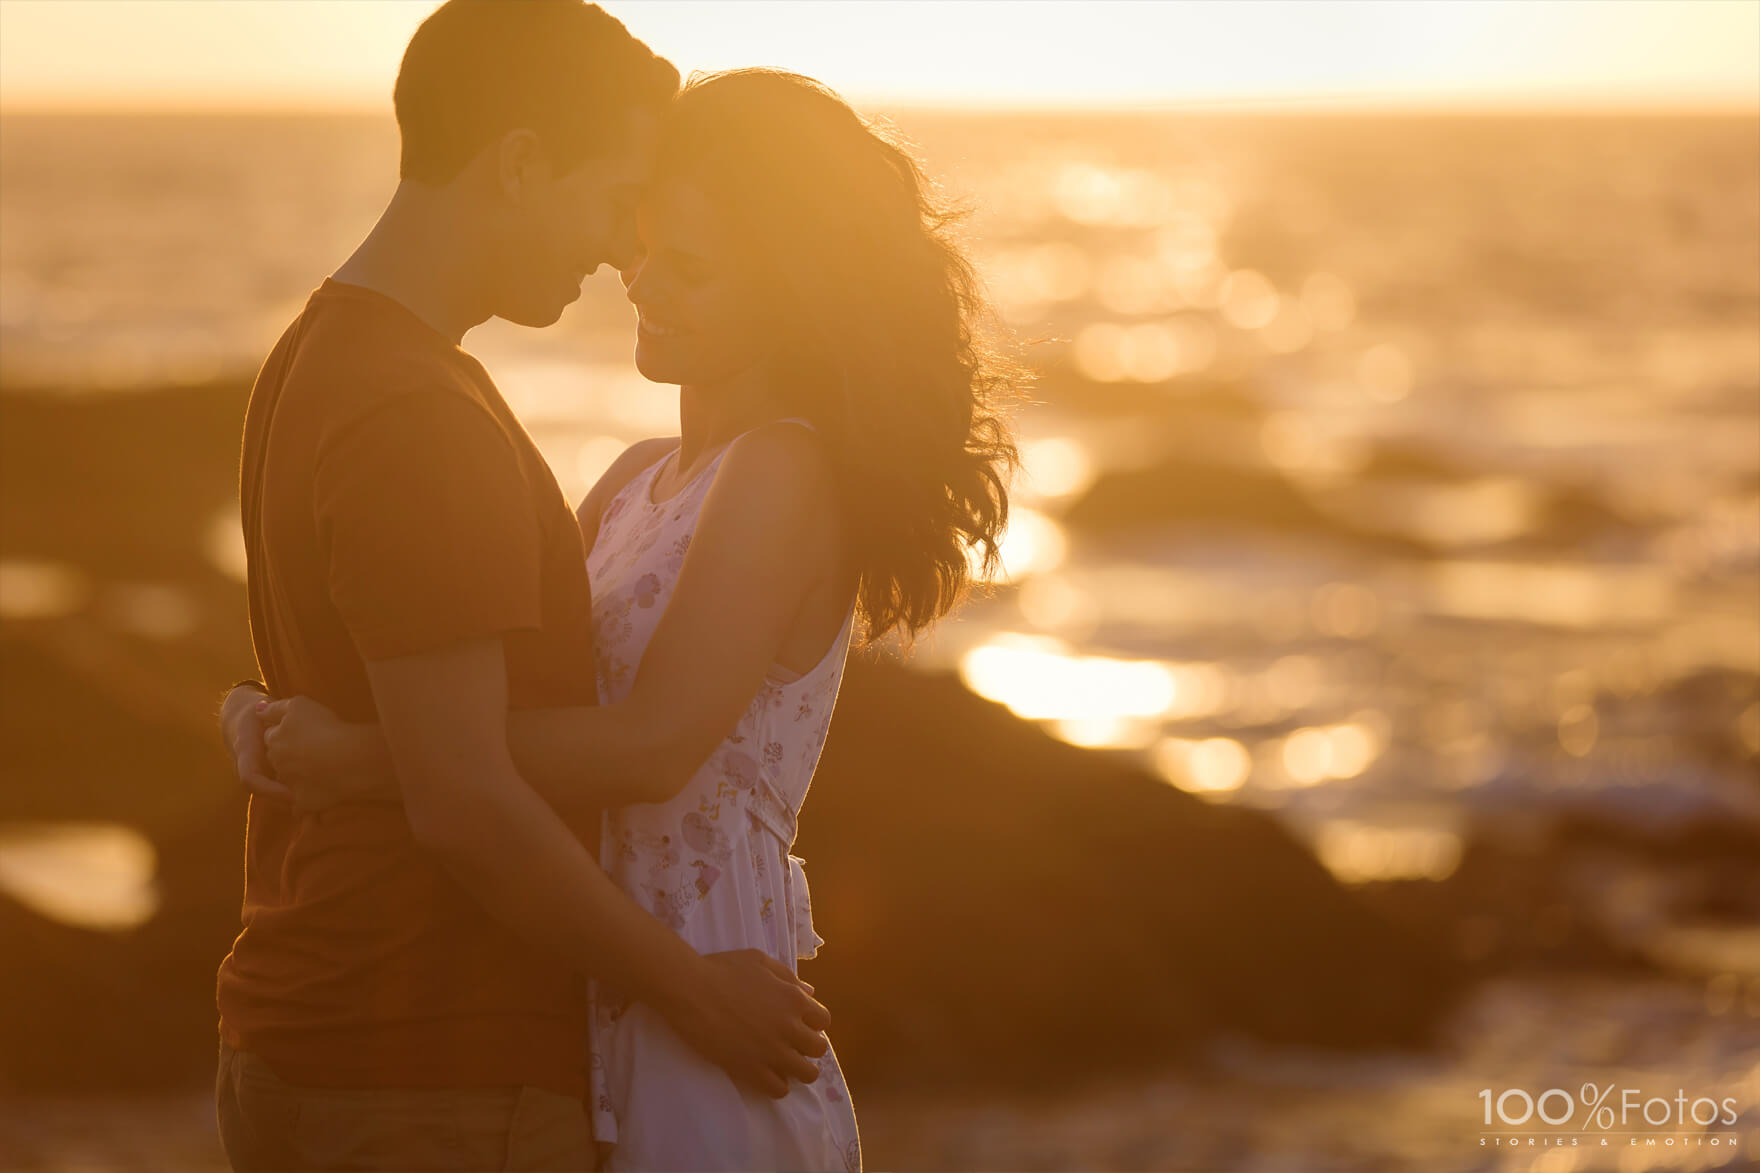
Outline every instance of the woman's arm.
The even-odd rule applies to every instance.
[[[401,801],[401,793],[387,745],[376,724],[346,724],[328,708],[307,698],[297,697],[264,705],[256,712],[241,704],[238,716],[241,726],[254,721],[267,729],[268,755],[277,776],[286,779],[303,809],[321,809],[342,801]],[[676,445],[677,437],[644,439],[628,446],[596,480],[575,510],[584,552],[592,547],[605,506],[636,475]],[[548,744],[550,721],[537,721],[530,739],[539,746]],[[573,803],[577,786],[570,785],[565,796],[547,795],[555,806],[561,796]],[[601,800],[606,806],[640,799],[612,795]],[[239,758],[239,773],[244,776],[245,763]],[[516,762],[523,771],[527,765],[516,756]],[[228,714],[234,698],[227,696]]]
[[[659,760],[638,726],[624,718],[624,705],[515,711],[508,714],[508,746],[519,774],[560,813],[657,800],[659,779],[641,764]],[[266,703],[260,715],[267,758],[284,787],[300,809],[321,810],[342,802],[400,802],[402,794],[389,746],[378,724],[346,724],[328,708],[310,698],[296,697]],[[573,756],[585,743],[596,756],[589,762]]]
[[[672,597],[643,656],[631,694],[617,705],[515,711],[508,716],[509,749],[521,775],[559,811],[665,800],[678,792],[736,723],[759,688],[808,592],[827,572],[839,538],[831,469],[816,436],[798,427],[776,423],[749,432],[731,446],[708,493]],[[335,801],[396,797],[397,789],[388,751],[376,726],[346,726],[315,702],[296,698],[268,705],[268,749],[277,774],[316,807]]]
[[[833,570],[839,535],[832,470],[816,435],[802,428],[779,423],[758,428],[733,442],[708,492],[673,593],[642,658],[630,695],[617,705],[516,712],[509,723],[510,747],[523,774],[553,802],[595,805],[664,800],[676,794],[736,724],[758,690],[811,589]]]

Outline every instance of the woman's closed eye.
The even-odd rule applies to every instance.
[[[705,261],[691,255],[677,254],[674,261],[676,271],[682,283],[693,288],[699,288],[708,283],[713,277],[712,267]]]
[[[715,275],[712,263],[706,258],[675,248],[663,246],[649,247],[644,245],[644,260],[656,267],[656,276],[686,288],[697,289],[709,283]]]

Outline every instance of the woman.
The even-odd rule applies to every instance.
[[[833,708],[858,611],[866,644],[894,630],[913,637],[951,609],[969,581],[969,549],[990,569],[1007,515],[1006,477],[1018,460],[998,405],[1020,374],[978,340],[979,297],[971,270],[917,164],[894,141],[812,80],[771,70],[742,70],[693,81],[667,117],[653,190],[639,217],[644,257],[624,278],[639,317],[636,364],[650,381],[680,385],[681,437],[637,442],[601,478],[578,508],[593,594],[600,707],[513,713],[509,743],[523,775],[562,811],[612,807],[603,817],[600,862],[628,893],[702,952],[757,947],[791,966],[817,951],[801,862],[788,851]],[[604,987],[596,991],[592,1068],[596,1132],[611,1168],[859,1168],[855,1117],[833,1053],[826,1051],[819,1078],[775,1100],[741,1088],[685,1046],[658,1015]],[[263,702],[241,692],[228,699],[229,730],[262,720],[277,781],[310,810],[341,801],[396,799],[397,785],[375,726],[346,726],[309,699]]]

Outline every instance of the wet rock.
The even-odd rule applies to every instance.
[[[1343,1048],[1420,1046],[1459,988],[1459,974],[1437,954],[1341,888],[1302,845],[1264,813],[1204,803],[1124,764],[1055,741],[944,676],[926,677],[894,665],[852,664],[823,763],[803,818],[800,852],[807,858],[819,929],[830,943],[806,971],[834,1010],[839,1053],[865,1078],[1055,1080],[1078,1068],[1127,1068],[1177,1057],[1213,1030],[1238,1031],[1264,1040]]]
[[[0,819],[122,821],[144,833],[155,846],[159,911],[148,923],[132,931],[107,932],[53,922],[0,894],[0,937],[7,961],[0,968],[0,1090],[61,1092],[189,1086],[211,1078],[216,1044],[214,973],[237,931],[242,881],[243,793],[228,778],[219,746],[202,733],[145,716],[42,650],[16,639],[0,642],[0,694],[4,695],[5,729],[0,770],[9,781]]]
[[[1469,831],[1459,867],[1442,881],[1384,881],[1363,886],[1362,895],[1373,907],[1481,977],[1512,972],[1642,974],[1672,967],[1661,941],[1679,926],[1744,930],[1760,922],[1760,827],[1723,816],[1634,821],[1618,811],[1579,806],[1527,812],[1519,819],[1485,819]]]
[[[1113,471],[1102,475],[1061,517],[1062,522],[1078,534],[1106,534],[1130,529],[1186,523],[1280,531],[1352,536],[1336,519],[1318,509],[1303,493],[1275,471],[1180,459],[1157,462],[1143,467]],[[1361,540],[1415,550],[1421,547],[1402,539],[1374,537],[1364,533]]]
[[[1497,541],[1465,543],[1447,540],[1448,535],[1420,533],[1392,520],[1400,511],[1379,507],[1422,485],[1460,487],[1481,479],[1443,456],[1399,444],[1373,450],[1341,485],[1311,494],[1271,466],[1230,461],[1205,452],[1203,441],[1187,436],[1184,453],[1140,466],[1107,471],[1065,511],[1061,520],[1078,534],[1109,535],[1123,531],[1182,525],[1198,525],[1308,536],[1377,556],[1435,557],[1469,547],[1520,556],[1602,544],[1630,548],[1643,532],[1586,487],[1571,485],[1537,485],[1532,524],[1525,531]],[[1218,434],[1215,450],[1227,451]]]

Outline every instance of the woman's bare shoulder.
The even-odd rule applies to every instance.
[[[839,535],[833,457],[819,433],[784,421],[772,421],[743,433],[731,444],[709,493],[721,514],[742,513],[750,523],[779,532],[792,532],[806,547],[823,551],[834,546]]]
[[[590,538],[606,505],[641,471],[657,461],[679,444],[679,437],[648,438],[634,442],[609,466],[583,498],[576,512],[584,534]]]

